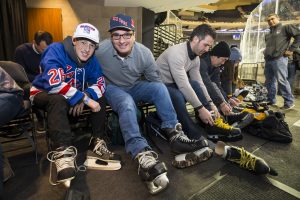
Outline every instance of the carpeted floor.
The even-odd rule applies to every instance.
[[[75,193],[87,196],[94,200],[102,199],[109,200],[140,200],[142,199],[185,200],[241,199],[254,200],[264,199],[279,200],[300,199],[300,162],[299,158],[300,150],[300,126],[293,125],[296,121],[300,120],[300,100],[296,98],[296,107],[292,110],[286,112],[286,119],[290,126],[294,139],[291,144],[281,144],[264,140],[244,133],[244,140],[232,143],[234,146],[242,146],[247,150],[253,152],[264,159],[279,172],[279,176],[258,176],[214,155],[210,160],[189,168],[180,170],[172,167],[171,162],[174,156],[170,151],[168,144],[156,136],[151,137],[155,143],[160,149],[159,159],[165,162],[169,170],[168,175],[170,182],[169,187],[164,191],[154,196],[149,193],[137,174],[137,165],[125,151],[123,146],[112,146],[111,149],[122,155],[123,162],[122,169],[118,171],[101,171],[89,170],[85,172],[78,172],[76,178],[72,181],[69,193]],[[49,184],[49,163],[46,158],[47,148],[44,135],[38,135],[39,159],[39,165],[35,164],[34,154],[30,151],[21,150],[17,152],[13,152],[5,153],[8,157],[15,176],[9,180],[4,185],[4,199],[14,200],[15,199],[41,199],[54,200],[65,199],[67,189],[62,185],[53,186]],[[76,143],[79,149],[79,153],[77,163],[79,165],[83,164],[85,157],[85,152],[88,141],[88,134],[83,131],[80,138]],[[10,147],[4,146],[4,150]]]

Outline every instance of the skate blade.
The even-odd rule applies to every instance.
[[[121,169],[121,163],[118,161],[110,162],[112,161],[106,161],[98,159],[92,158],[87,158],[84,164],[88,169],[101,170],[117,170]]]
[[[167,188],[168,184],[169,184],[169,180],[167,176],[167,172],[163,173],[158,176],[152,181],[146,182],[147,188],[148,186],[148,190],[152,195],[153,193],[153,195],[158,193],[162,191]]]
[[[198,150],[190,153],[181,154],[174,157],[176,158],[172,161],[172,165],[177,168],[181,169],[193,166],[202,162],[206,161],[210,158],[212,157],[213,151],[213,150],[208,147],[204,147],[204,148]]]
[[[67,181],[62,182],[65,187],[68,188],[69,188],[71,184],[71,180],[67,180]]]

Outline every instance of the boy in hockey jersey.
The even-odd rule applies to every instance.
[[[49,129],[50,139],[53,145],[53,151],[49,152],[47,157],[49,161],[54,162],[57,170],[57,182],[63,182],[71,180],[75,177],[75,161],[77,153],[77,148],[71,145],[72,135],[69,123],[69,117],[78,117],[82,112],[85,107],[92,110],[90,121],[92,128],[92,135],[85,165],[88,168],[103,170],[117,170],[121,168],[120,160],[119,156],[109,151],[103,139],[105,119],[105,103],[103,95],[106,89],[101,67],[94,55],[95,50],[98,46],[99,40],[99,32],[94,26],[88,23],[83,23],[78,25],[72,37],[67,37],[60,43],[55,43],[49,46],[42,56],[41,63],[42,73],[36,77],[32,84],[31,93],[31,99],[34,105],[47,111],[47,121]]]

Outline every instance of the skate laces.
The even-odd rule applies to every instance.
[[[255,164],[257,159],[254,155],[249,152],[248,152],[242,147],[243,148],[233,147],[236,148],[239,152],[241,156],[239,161],[239,159],[233,159],[231,160],[237,163],[239,163],[240,166],[247,169],[254,170],[255,168]]]
[[[188,138],[182,130],[181,125],[180,123],[176,124],[175,129],[175,130],[177,133],[177,134],[171,137],[170,140],[172,142],[176,140],[178,140],[184,143],[195,143],[196,141],[197,140],[192,140]]]
[[[228,130],[229,129],[230,131],[233,127],[228,124],[222,121],[224,120],[221,118],[217,118],[216,120],[215,118],[215,122],[214,125],[218,127],[223,129],[227,129]]]
[[[55,163],[57,171],[57,173],[62,170],[66,168],[73,168],[77,171],[86,171],[86,167],[84,165],[78,166],[77,165],[76,161],[77,151],[76,147],[72,146],[69,146],[69,147],[61,151],[50,151],[47,155],[47,159],[51,162],[50,166],[50,170],[49,183],[52,185],[57,185],[60,183],[54,183],[52,177],[52,163]],[[68,156],[69,157],[64,157],[64,156]]]
[[[77,149],[73,146],[69,146],[69,147],[62,151],[52,151],[47,154],[47,158],[50,162],[54,162],[56,164],[57,170],[58,171],[59,171],[67,167],[75,167],[73,162],[75,159],[77,155]],[[66,156],[68,157],[63,157]]]
[[[139,161],[138,174],[139,174],[141,166],[143,169],[147,169],[151,167],[157,163],[158,154],[156,152],[152,151],[145,151],[140,153],[137,155],[138,163]]]
[[[112,152],[108,150],[107,146],[104,140],[98,139],[96,139],[96,143],[94,148],[93,151],[97,154],[101,156],[104,154],[112,155],[113,154]]]

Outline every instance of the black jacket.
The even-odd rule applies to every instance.
[[[266,48],[264,54],[266,60],[274,59],[283,56],[283,55],[286,50],[293,51],[299,47],[300,45],[300,32],[299,28],[294,25],[283,25],[280,23],[275,26],[270,28],[270,32],[265,36]],[[291,38],[294,38],[294,42],[289,46]]]
[[[221,86],[220,77],[220,71],[219,67],[213,67],[211,64],[210,55],[211,54],[207,53],[203,55],[202,55],[200,59],[200,73],[204,83],[211,98],[215,105],[218,106],[225,101],[226,101],[223,95],[224,93],[222,92],[224,92]]]

